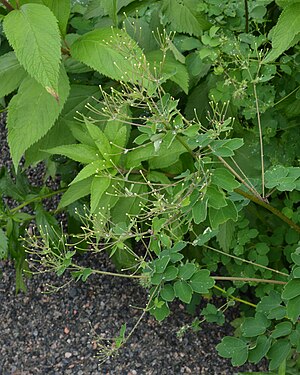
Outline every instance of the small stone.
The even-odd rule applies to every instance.
[[[70,331],[68,327],[65,327],[64,329],[64,333],[67,334],[69,334]]]
[[[66,352],[65,354],[65,358],[67,358],[67,359],[71,357],[72,355],[72,353],[70,352]]]

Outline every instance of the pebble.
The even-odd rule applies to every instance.
[[[72,353],[70,352],[66,352],[64,356],[66,357],[64,358],[68,358],[67,359],[71,357],[72,355]]]

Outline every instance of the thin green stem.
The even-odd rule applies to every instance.
[[[132,275],[116,273],[107,271],[95,270],[93,268],[92,273],[96,274],[100,274],[102,275],[118,277],[127,278],[131,278],[140,279],[148,277],[145,275]],[[77,268],[83,268],[77,266]]]
[[[276,284],[285,285],[288,283],[286,282],[270,279],[264,279],[254,278],[236,277],[216,276],[212,276],[212,277],[214,280],[233,281],[254,282],[259,283],[265,283]]]
[[[249,31],[249,13],[248,4],[248,0],[244,0],[245,14],[245,33],[248,33]]]
[[[279,210],[272,206],[268,203],[259,199],[255,196],[248,193],[240,189],[235,189],[234,191],[255,203],[265,208],[271,212],[283,221],[285,222],[292,228],[299,233],[300,233],[300,227],[281,212]]]
[[[114,27],[117,27],[118,25],[117,7],[117,0],[113,0],[113,21]]]
[[[273,107],[274,107],[279,104],[283,101],[285,100],[294,93],[300,88],[300,85],[298,86],[288,94],[284,97],[275,103],[274,103]]]
[[[29,200],[24,202],[16,207],[10,210],[10,214],[13,214],[17,212],[24,207],[28,205],[37,201],[42,201],[40,200],[45,199],[53,196],[66,191],[67,188],[63,188],[44,195],[35,197]]]
[[[278,375],[285,375],[286,373],[286,359],[284,359],[282,363],[280,365],[278,369]]]
[[[226,295],[228,298],[233,300],[237,302],[239,302],[252,307],[256,308],[256,305],[252,303],[237,297],[236,297],[229,293],[224,289],[216,285],[214,285],[214,288],[219,291]]]

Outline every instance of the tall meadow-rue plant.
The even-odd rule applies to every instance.
[[[45,272],[54,272],[59,276],[70,270],[72,279],[85,281],[94,273],[136,279],[149,290],[149,299],[133,329],[127,332],[125,323],[111,348],[99,341],[100,360],[110,357],[127,342],[147,312],[162,322],[170,313],[175,298],[187,305],[189,311],[193,311],[203,296],[221,295],[226,300],[220,307],[209,303],[190,325],[179,329],[179,336],[190,328],[197,331],[203,321],[224,324],[224,311],[239,302],[241,308],[241,321],[234,337],[225,337],[217,347],[219,354],[238,366],[248,361],[258,363],[264,357],[268,357],[270,372],[281,374],[296,374],[299,369],[300,333],[300,272],[299,221],[300,181],[298,129],[299,123],[300,1],[264,0],[258,4],[254,1],[180,0],[138,1],[128,0],[76,2],[48,0],[0,2],[4,41],[1,45],[0,68],[2,105],[8,109],[7,122],[8,140],[16,176],[15,183],[5,170],[1,170],[0,185],[3,193],[23,203],[13,209],[1,204],[0,256],[5,259],[10,255],[16,262],[18,289],[25,288],[22,277],[26,255],[30,257],[30,272],[40,272],[39,263]],[[48,175],[61,174],[61,190],[29,187],[20,170],[19,161],[25,153],[25,167],[45,160]],[[110,272],[79,266],[76,256],[77,251],[98,253],[105,250],[116,264],[117,272]],[[69,235],[62,233],[55,217],[43,209],[41,200],[62,192],[57,212],[64,210],[68,214]],[[29,221],[34,218],[39,232],[30,229],[25,236]],[[28,205],[35,209],[34,216],[19,211]],[[21,235],[23,246],[16,246]]]

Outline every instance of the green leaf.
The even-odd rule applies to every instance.
[[[150,310],[150,312],[158,321],[162,321],[163,320],[170,314],[170,310],[167,304],[165,303],[163,303],[162,306],[159,307],[155,306]]]
[[[7,121],[8,133],[8,140],[15,169],[17,169],[18,163],[22,155],[30,146],[36,142],[48,132],[54,124],[67,98],[69,91],[69,82],[63,67],[61,67],[59,82],[59,89],[58,91],[60,98],[59,104],[43,87],[32,78],[28,77],[24,79],[19,88],[18,93],[10,101]]]
[[[165,80],[169,79],[174,82],[178,84],[183,90],[187,95],[189,87],[189,79],[188,72],[185,66],[181,63],[176,60],[171,54],[167,54],[164,56],[162,50],[155,50],[157,51],[152,51],[146,54],[147,61],[149,62],[151,70],[153,71],[155,75],[161,75]]]
[[[38,4],[24,4],[20,9],[11,11],[5,18],[3,24],[4,30],[9,42],[13,48],[18,59],[28,73],[36,80],[52,95],[58,100],[60,95],[59,90],[59,71],[61,56],[60,50],[61,46],[60,36],[56,18],[50,10],[46,6]],[[60,101],[64,102],[63,97]]]
[[[146,79],[143,69],[144,65],[144,56],[142,51],[134,40],[132,40],[126,32],[122,30],[111,28],[97,29],[85,34],[75,41],[71,46],[71,56],[96,70],[102,74],[116,80],[135,83],[145,83]]]
[[[0,57],[0,80],[1,84],[0,89],[0,98],[5,96],[17,89],[22,81],[26,76],[26,72],[22,67],[16,57],[14,52],[8,52]]]
[[[286,340],[281,339],[281,340],[276,341],[272,346],[268,353],[268,357],[270,360],[269,366],[269,370],[272,371],[278,368],[282,362],[286,359],[290,351],[291,347],[290,342]]]
[[[91,147],[83,144],[73,144],[69,145],[64,145],[56,147],[46,150],[45,151],[52,154],[56,154],[63,155],[75,161],[85,164],[91,163],[95,161],[100,158],[99,157],[98,151],[95,147]]]
[[[109,167],[111,167],[112,166],[105,161],[103,160],[96,160],[91,163],[87,165],[81,170],[70,184],[70,185],[85,179],[95,174],[99,174],[100,171],[105,170]]]
[[[141,162],[150,158],[154,153],[154,148],[153,143],[149,143],[133,149],[129,151],[126,157],[125,164],[126,168],[134,168],[139,166]]]
[[[221,310],[217,309],[215,305],[208,303],[206,307],[203,310],[202,308],[201,315],[203,315],[204,316],[206,321],[211,323],[215,323],[214,322],[220,325],[224,324],[225,320],[225,318],[224,314]]]
[[[294,298],[300,295],[300,279],[294,279],[290,281],[289,281],[285,286],[282,293],[282,298],[286,300],[289,300]]]
[[[213,154],[217,156],[223,157],[227,157],[234,156],[234,152],[235,150],[240,148],[244,143],[243,139],[239,138],[231,138],[233,139],[225,140],[215,140],[210,143],[210,148]]]
[[[191,287],[186,281],[180,280],[181,281],[176,281],[174,284],[174,289],[176,297],[178,297],[182,302],[187,303],[187,304],[191,302],[193,291]]]
[[[255,347],[250,349],[249,352],[249,356],[248,358],[249,362],[256,363],[260,362],[262,358],[266,355],[270,348],[272,341],[272,339],[263,335],[262,336],[258,336],[255,345]]]
[[[195,272],[196,271],[196,267],[195,264],[191,263],[186,263],[188,264],[181,265],[179,268],[179,270],[178,277],[183,280],[189,280]]]
[[[91,213],[94,213],[98,209],[101,204],[101,198],[102,196],[106,191],[110,185],[111,179],[110,177],[102,176],[94,176],[91,186]]]
[[[8,240],[6,235],[4,231],[0,228],[0,260],[6,258],[8,253]]]
[[[220,246],[223,251],[228,252],[235,232],[235,225],[233,221],[229,220],[219,226],[219,230],[216,236],[216,238]]]
[[[42,0],[44,5],[46,5],[53,13],[57,19],[59,24],[59,26],[62,36],[65,36],[69,17],[70,14],[71,4],[70,0]]]
[[[170,22],[172,26],[172,29],[178,32],[188,33],[188,34],[197,36],[201,36],[203,31],[209,28],[210,24],[206,19],[204,15],[194,12],[197,8],[198,2],[191,0],[163,0],[162,10],[168,22]]]
[[[271,337],[276,339],[277,338],[289,335],[291,332],[293,327],[291,323],[286,321],[284,322],[282,322],[276,325],[271,335]]]
[[[155,263],[155,271],[158,273],[163,273],[165,270],[170,260],[170,256],[163,256],[160,258],[156,259],[154,265]]]
[[[282,302],[281,297],[279,293],[275,291],[271,291],[269,296],[264,296],[258,304],[256,308],[257,312],[261,312],[267,314],[275,308],[279,306],[280,306],[281,302]]]
[[[164,272],[163,275],[165,281],[171,281],[175,279],[177,277],[178,273],[178,268],[172,265],[170,266],[168,266]]]
[[[204,270],[200,270],[195,273],[194,274],[189,281],[190,286],[192,287],[193,291],[202,294],[207,294],[212,287],[213,287],[215,283],[214,279],[209,276],[210,274],[209,270],[203,269]]]
[[[60,209],[67,206],[81,198],[89,194],[90,194],[92,181],[93,181],[93,177],[90,177],[86,179],[71,185],[63,195],[58,206],[58,209]]]
[[[112,160],[111,159],[112,150],[108,139],[102,130],[97,126],[85,120],[85,123],[89,133],[95,143],[95,144],[103,157],[105,159],[108,161]]]
[[[240,186],[240,183],[236,181],[234,177],[227,169],[223,168],[218,168],[216,169],[215,169],[212,175],[211,182],[220,187],[228,191],[232,191]]]
[[[199,224],[205,220],[207,215],[207,205],[208,201],[205,197],[204,199],[199,199],[195,204],[192,209],[193,218],[195,223],[195,224]]]
[[[217,187],[213,186],[208,186],[206,192],[206,196],[208,199],[208,206],[217,209],[227,206],[227,202],[225,198],[225,194],[224,192],[219,190]]]
[[[243,365],[246,361],[248,356],[248,349],[247,345],[243,340],[233,337],[224,337],[221,342],[216,347],[217,350],[220,356],[226,358],[231,358],[231,362],[233,366],[239,366]]]
[[[287,317],[292,320],[293,323],[296,323],[299,318],[300,312],[300,295],[299,295],[296,297],[288,300],[287,305]]]
[[[279,18],[276,25],[272,31],[272,49],[269,53],[264,60],[265,64],[275,60],[279,56],[286,50],[290,48],[299,41],[294,37],[299,36],[300,30],[300,3],[294,3],[284,8],[284,9]]]
[[[264,333],[265,332],[268,325],[268,322],[265,317],[261,314],[258,314],[254,317],[246,318],[241,327],[242,335],[245,337],[255,337]]]
[[[233,202],[228,199],[227,200],[227,205],[226,207],[222,207],[217,210],[212,207],[209,208],[209,218],[211,225],[212,229],[216,229],[221,224],[222,224],[231,219],[231,220],[236,221],[238,218],[238,213],[236,207]]]
[[[170,302],[174,300],[175,296],[175,293],[172,285],[170,284],[166,284],[162,289],[160,293],[161,298],[166,301]]]

